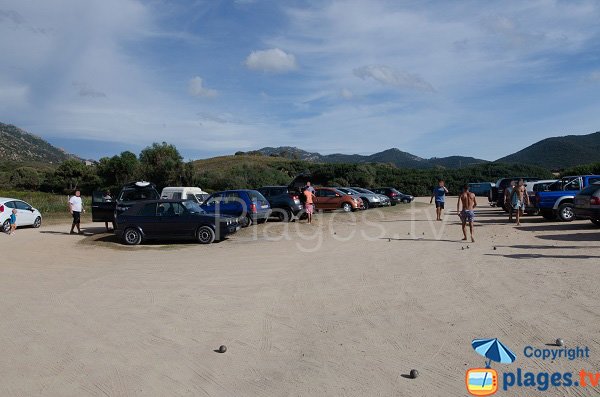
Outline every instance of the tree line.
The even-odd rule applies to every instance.
[[[514,165],[493,163],[482,164],[455,169],[438,168],[428,169],[409,169],[399,168],[392,164],[372,163],[318,163],[280,158],[272,158],[262,161],[255,156],[243,154],[220,159],[218,163],[204,169],[193,162],[184,162],[182,156],[174,145],[165,142],[152,144],[141,151],[139,155],[126,151],[114,156],[101,158],[96,165],[89,166],[78,160],[66,160],[55,168],[43,168],[28,166],[1,168],[3,182],[16,189],[35,190],[65,194],[77,189],[88,195],[92,190],[110,190],[116,193],[124,183],[139,180],[152,181],[160,189],[165,186],[199,186],[208,191],[242,188],[256,188],[267,185],[287,185],[298,174],[309,174],[314,184],[334,186],[360,186],[364,187],[393,186],[406,193],[417,195],[428,195],[438,179],[443,178],[452,193],[457,194],[463,184],[471,182],[494,182],[500,178],[510,176],[553,177],[549,171],[538,167],[519,164]]]

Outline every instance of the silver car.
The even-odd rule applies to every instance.
[[[356,192],[363,201],[365,209],[372,207],[379,207],[387,205],[384,200],[381,195],[378,194],[366,189],[358,187],[353,187],[349,188],[345,188]],[[389,206],[389,199],[386,198],[388,202],[387,204]]]

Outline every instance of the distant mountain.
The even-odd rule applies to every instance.
[[[23,163],[59,163],[67,159],[77,157],[67,153],[63,150],[53,146],[41,138],[9,124],[0,123],[0,161],[7,161]]]
[[[450,168],[459,168],[465,166],[479,164],[487,162],[487,161],[470,157],[455,156],[440,158],[425,159],[395,148],[390,149],[370,155],[348,154],[342,154],[338,153],[334,154],[324,155],[314,152],[310,152],[294,147],[284,146],[286,147],[266,147],[250,153],[258,153],[268,156],[274,156],[315,162],[334,163],[390,163],[402,168],[416,168],[421,169],[437,167]]]
[[[544,139],[513,154],[504,157],[497,160],[497,162],[510,163],[517,163],[540,166],[549,169],[562,169],[574,166],[596,162],[600,162],[600,132],[596,132],[588,135],[571,135]]]

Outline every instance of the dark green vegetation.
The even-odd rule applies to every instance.
[[[402,168],[410,168],[421,169],[434,168],[439,166],[447,168],[457,168],[465,166],[486,163],[487,161],[471,157],[457,156],[438,158],[425,159],[395,148],[376,153],[371,155],[345,154],[336,154],[324,155],[314,152],[308,152],[295,147],[266,147],[255,151],[247,152],[237,152],[236,155],[245,155],[279,157],[295,160],[301,160],[324,163],[387,163]]]
[[[4,162],[33,163],[43,163],[45,164],[58,163],[76,157],[69,154],[60,149],[53,146],[44,140],[12,125],[0,123],[0,159]]]
[[[545,139],[515,153],[497,160],[498,162],[511,163],[528,164],[540,166],[552,170],[558,170],[583,164],[596,162],[600,161],[600,132],[596,132],[588,135],[571,135],[560,137],[554,137]]]
[[[495,181],[507,175],[524,175],[545,178],[553,177],[550,172],[538,167],[489,163],[454,169],[402,169],[389,164],[372,163],[360,164],[332,163],[319,163],[275,157],[244,155],[239,154],[235,156],[226,156],[194,161],[194,179],[203,189],[218,190],[234,188],[252,188],[274,184],[287,185],[293,177],[301,173],[309,173],[314,183],[319,185],[348,186],[356,185],[365,187],[388,186],[398,187],[403,192],[415,195],[428,195],[438,178],[444,178],[451,192],[456,194],[462,185],[469,182]]]

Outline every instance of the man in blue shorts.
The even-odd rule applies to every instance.
[[[445,186],[445,183],[443,179],[438,180],[438,187],[434,188],[431,195],[430,204],[432,203],[435,197],[436,214],[437,218],[436,217],[437,222],[442,220],[442,213],[444,208],[445,202],[445,196],[448,192],[448,190]]]
[[[460,218],[462,223],[463,241],[467,241],[466,224],[469,223],[470,232],[471,236],[471,241],[475,242],[473,230],[473,224],[475,215],[474,212],[475,207],[477,206],[475,194],[469,191],[469,187],[466,183],[463,188],[463,191],[459,197],[457,204],[457,212]],[[460,208],[462,203],[462,209]]]

